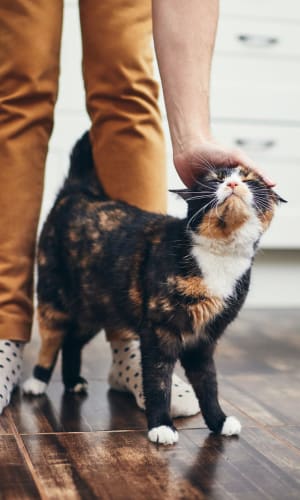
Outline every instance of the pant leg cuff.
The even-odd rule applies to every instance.
[[[27,320],[20,320],[13,317],[7,316],[8,315],[2,316],[0,314],[0,339],[11,340],[23,342],[27,342],[30,340],[32,327],[32,323]]]

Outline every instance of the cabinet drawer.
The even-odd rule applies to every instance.
[[[232,147],[239,147],[243,149],[254,158],[262,162],[267,161],[273,161],[280,162],[288,160],[300,161],[300,150],[299,146],[300,136],[300,127],[287,127],[245,124],[237,122],[228,124],[214,122],[212,127],[214,136],[220,140],[220,142]]]
[[[293,20],[300,19],[300,9],[299,0],[242,0],[221,0],[220,5],[221,15],[235,15],[249,17],[260,18],[279,19],[281,20],[286,19]]]
[[[280,123],[285,122],[300,125],[300,92],[295,89],[291,91],[279,88],[269,89],[265,87],[255,87],[250,89],[244,88],[240,85],[230,85],[225,85],[212,87],[211,110],[211,115],[213,119],[228,119],[261,122],[271,122]]]
[[[253,54],[259,56],[277,56],[300,57],[300,46],[299,25],[293,23],[275,21],[275,22],[256,20],[229,18],[220,18],[220,21],[216,44],[216,51],[221,53],[226,52],[247,55]]]
[[[213,118],[249,119],[258,120],[292,121],[300,123],[300,63],[283,59],[276,63],[270,59],[260,59],[253,57],[246,58],[239,56],[229,56],[223,55],[214,58],[212,78],[212,94],[211,105]]]
[[[300,76],[300,65],[298,61],[292,60],[291,61],[285,58],[275,62],[271,57],[267,59],[254,57],[246,58],[242,55],[215,54],[213,61],[213,68],[212,77],[214,83],[222,84],[223,82],[240,83],[249,88],[252,86],[267,86],[268,88],[285,87],[288,92],[289,88],[299,88]]]

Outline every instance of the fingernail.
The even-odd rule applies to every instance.
[[[264,180],[267,185],[271,187],[273,187],[277,184],[274,181],[267,177],[264,177]]]

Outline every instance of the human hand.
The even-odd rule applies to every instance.
[[[178,174],[187,187],[191,187],[194,183],[199,173],[203,172],[212,166],[217,167],[236,167],[240,165],[247,167],[256,172],[261,176],[267,186],[271,187],[275,187],[275,182],[267,177],[257,166],[255,162],[250,158],[241,150],[237,148],[229,148],[220,144],[212,139],[201,141],[194,141],[187,146],[182,148],[181,152],[174,154],[174,164]]]

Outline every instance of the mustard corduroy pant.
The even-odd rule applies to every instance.
[[[30,336],[33,308],[33,272],[36,232],[43,188],[45,159],[53,122],[53,111],[57,95],[63,7],[63,0],[28,0],[20,2],[1,0],[0,9],[0,338],[28,341]],[[114,198],[121,199],[147,210],[164,212],[166,208],[165,152],[157,99],[158,89],[152,75],[151,18],[151,0],[80,0],[83,53],[83,72],[85,84],[87,108],[92,122],[91,135],[97,172],[108,194]],[[109,332],[109,338],[115,338],[118,332]]]

